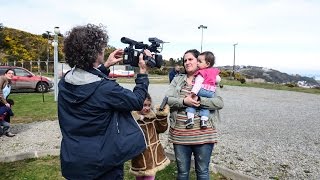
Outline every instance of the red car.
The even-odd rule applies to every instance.
[[[26,69],[21,67],[9,66],[0,66],[0,75],[3,75],[7,69],[12,69],[14,72],[14,76],[12,79],[12,90],[30,89],[34,90],[38,92],[46,92],[51,88],[53,87],[53,81],[49,78],[48,77],[35,75],[31,72]]]

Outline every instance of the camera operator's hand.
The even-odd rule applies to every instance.
[[[140,74],[146,74],[147,72],[147,67],[146,62],[143,58],[143,53],[141,53],[139,57],[139,65],[138,63],[140,70]],[[144,54],[147,56],[151,56],[152,58],[152,55],[150,51],[148,50],[144,50]]]
[[[123,55],[124,51],[122,49],[118,49],[114,51],[109,55],[109,56],[107,60],[104,64],[105,67],[107,68],[123,60]]]

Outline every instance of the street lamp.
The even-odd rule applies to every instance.
[[[60,33],[59,27],[55,27],[54,30],[54,44],[53,42],[54,48],[54,100],[57,101],[58,93],[58,71],[57,73],[58,69],[57,67],[58,65],[58,36]]]
[[[47,49],[48,47],[47,52],[47,59],[46,64],[47,70],[46,68],[48,74],[48,64],[50,60],[50,44],[51,46],[50,34],[51,32],[50,31],[46,31],[48,40],[48,44]]]
[[[238,43],[234,43],[236,44],[233,44],[234,48],[234,55],[233,68],[233,73],[232,74],[235,79],[235,48],[237,44],[238,46]]]
[[[197,28],[200,29],[200,27],[202,32],[201,37],[201,53],[202,51],[203,37],[203,29],[207,29],[207,26],[201,25]]]

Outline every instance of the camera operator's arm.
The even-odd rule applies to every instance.
[[[135,81],[136,85],[133,90],[134,91],[131,91],[122,87],[117,83],[113,81],[108,81],[110,84],[109,86],[112,87],[111,91],[107,91],[103,92],[106,93],[100,97],[101,100],[106,103],[106,108],[110,107],[119,111],[140,111],[143,107],[143,103],[146,97],[148,90],[149,81],[147,72],[147,68],[145,60],[143,60],[143,55],[142,52],[139,58],[139,66],[140,70],[139,74],[137,74]],[[112,85],[111,84],[114,84],[114,86]]]
[[[109,67],[121,61],[122,59],[123,50],[119,49],[116,50],[110,54],[107,60],[104,64],[100,64],[98,67],[99,70],[103,73],[108,76],[110,72],[110,71]]]

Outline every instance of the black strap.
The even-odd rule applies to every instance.
[[[87,70],[87,72],[91,73],[100,77],[101,78],[103,78],[108,79],[107,75],[106,75],[100,71],[94,68],[90,68],[92,69]]]

